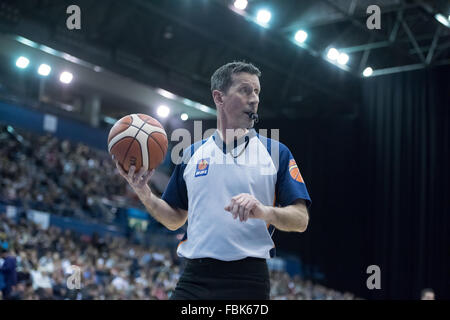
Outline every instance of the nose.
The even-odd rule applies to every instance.
[[[250,98],[249,103],[250,104],[255,106],[256,107],[258,106],[259,102],[259,95],[254,92],[253,92]]]

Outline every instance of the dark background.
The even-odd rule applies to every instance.
[[[297,235],[275,232],[275,238],[291,249],[298,251],[305,262],[320,266],[329,285],[347,289],[369,298],[398,299],[417,299],[422,288],[427,287],[435,288],[438,298],[449,299],[450,270],[449,195],[449,97],[450,87],[448,79],[450,67],[440,69],[403,73],[371,79],[362,85],[362,97],[354,114],[277,122],[267,122],[267,127],[280,127],[280,141],[289,145],[301,169],[313,202],[310,212],[311,218],[307,232]],[[381,268],[381,290],[368,290],[366,286],[366,267],[374,264]]]

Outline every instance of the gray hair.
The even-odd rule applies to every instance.
[[[242,61],[236,61],[234,62],[228,63],[224,65],[217,69],[211,77],[211,92],[214,90],[218,90],[226,93],[231,86],[232,84],[232,75],[237,74],[243,72],[256,75],[259,77],[261,76],[260,70],[255,66],[253,64]]]

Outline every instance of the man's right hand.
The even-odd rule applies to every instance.
[[[122,167],[114,157],[112,157],[121,176],[124,177],[129,184],[133,189],[137,193],[142,190],[147,186],[149,181],[155,170],[154,168],[150,171],[146,170],[142,166],[139,171],[135,174],[135,166],[131,166],[128,173],[125,172]]]

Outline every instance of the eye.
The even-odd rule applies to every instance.
[[[251,89],[248,87],[243,87],[239,90],[243,93],[249,94],[251,93]]]

